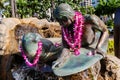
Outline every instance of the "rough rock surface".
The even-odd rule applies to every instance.
[[[116,57],[111,55],[107,55],[105,59],[101,60],[101,66],[102,64],[101,69],[101,76],[102,76],[104,80],[120,80],[120,59],[119,59]]]

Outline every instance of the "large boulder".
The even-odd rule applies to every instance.
[[[0,66],[2,74],[0,74],[1,77],[2,75],[2,79],[0,80],[6,80],[6,77],[10,78],[8,79],[11,80],[10,76],[11,76],[11,75],[8,77],[8,72],[10,72],[11,65],[12,61],[11,63],[13,57],[10,55],[14,54],[18,54],[20,52],[19,49],[21,43],[21,39],[24,33],[25,34],[29,32],[36,32],[43,36],[45,38],[56,37],[60,37],[60,34],[58,34],[62,31],[60,31],[60,25],[58,23],[52,22],[52,23],[47,21],[46,19],[29,18],[20,19],[16,18],[5,18],[3,19],[2,20],[0,24],[0,56],[2,56],[2,58],[0,57],[1,63],[0,61],[1,65],[2,66]],[[59,28],[57,28],[58,26]]]
[[[16,53],[18,50],[18,45],[19,41],[23,34],[30,32],[36,32],[40,34],[44,37],[47,38],[59,37],[61,36],[61,32],[60,28],[61,29],[59,24],[55,22],[49,22],[45,19],[29,18],[20,19],[14,18],[5,18],[3,19],[2,20],[0,26],[0,48],[1,48],[0,50],[8,51],[8,55],[10,53]],[[0,53],[1,55],[4,53]]]

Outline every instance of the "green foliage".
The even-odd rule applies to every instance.
[[[1,1],[0,3],[0,9],[4,8],[3,7],[3,3]]]
[[[114,20],[108,20],[106,24],[108,26],[113,29],[114,24],[113,21]]]
[[[47,18],[46,11],[47,10],[49,9],[47,8],[52,8],[53,6],[57,6],[61,3],[67,3],[71,5],[73,9],[80,11],[81,8],[79,2],[82,0],[53,0],[55,1],[49,0],[33,0],[35,1],[31,0],[17,0],[17,8],[18,8],[17,12],[21,18],[33,16],[35,12],[36,13],[37,13],[39,18]]]
[[[91,6],[87,6],[87,8],[85,7],[80,7],[80,11],[83,12],[81,13],[85,15],[86,14],[93,14],[95,10],[95,8]]]
[[[11,10],[10,12],[11,8],[10,5],[8,5],[4,7],[4,12],[3,13],[6,17],[10,17],[11,15]]]
[[[109,39],[108,44],[107,54],[115,55],[114,54],[114,40],[113,39]]]
[[[39,19],[40,18],[47,18],[48,16],[47,17],[46,12],[50,7],[52,11],[55,5],[56,6],[57,6],[61,3],[67,3],[72,6],[73,9],[79,11],[83,13],[81,14],[91,14],[93,13],[95,9],[93,7],[89,6],[87,8],[85,7],[81,7],[80,5],[80,1],[83,1],[81,0],[16,0],[17,10],[18,11],[16,11],[19,17],[20,18],[24,18],[33,16],[35,13],[39,15],[37,15]],[[10,5],[10,4],[4,7],[5,12],[4,10],[4,15],[7,17],[11,17],[11,9],[12,9]],[[10,0],[6,0],[4,1],[8,1]]]
[[[120,7],[120,0],[100,0],[100,2],[96,8],[94,9],[96,9],[95,14],[97,15],[101,15],[110,14],[114,13],[117,8]]]
[[[1,0],[0,3],[0,11],[3,11],[3,15],[7,16],[5,17],[10,17],[11,16],[10,12],[11,13],[10,9],[11,11],[11,8],[9,4],[8,5],[4,5],[8,3],[8,0]]]
[[[44,0],[38,1],[40,0],[33,0],[35,1],[31,0],[17,0],[17,8],[18,8],[17,12],[20,16],[21,18],[33,16],[35,13],[38,14],[39,19],[40,18],[46,17],[46,15],[45,11],[49,8],[50,8],[51,4],[50,6],[50,0]]]

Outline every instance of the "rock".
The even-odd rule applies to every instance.
[[[102,64],[101,69],[101,74],[100,72],[101,76],[105,79],[103,80],[120,80],[120,59],[119,59],[116,57],[112,55],[107,55],[105,59],[101,60],[101,66]]]
[[[7,28],[4,24],[0,24],[0,55],[4,54],[3,53],[3,49],[5,41],[6,32],[6,28]]]
[[[50,22],[48,25],[44,26],[40,29],[44,35],[46,39],[47,38],[60,37],[61,37],[61,29],[59,24],[55,22]]]
[[[33,21],[38,21],[40,19],[33,17],[29,17],[31,18],[25,18],[19,20],[21,21],[19,22],[28,24]]]
[[[19,19],[15,18],[3,18],[1,22],[1,24],[4,24],[7,28],[9,30],[15,27],[16,25],[21,23]]]

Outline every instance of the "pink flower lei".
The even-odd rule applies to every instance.
[[[34,57],[33,63],[29,62],[29,61],[22,48],[21,46],[20,48],[22,54],[23,59],[24,58],[26,65],[29,65],[27,66],[31,67],[35,66],[38,62],[40,56],[42,52],[42,42],[39,41],[38,44],[38,48],[36,52],[35,59]]]
[[[64,38],[68,45],[69,45],[70,49],[72,49],[73,50],[75,55],[79,55],[80,54],[79,50],[81,46],[82,35],[83,31],[82,33],[83,29],[82,31],[83,27],[84,19],[81,13],[77,12],[75,12],[75,17],[74,15],[75,22],[73,30],[74,32],[73,36],[74,34],[73,39],[70,33],[68,35],[68,30],[66,28],[62,27],[63,35]]]

